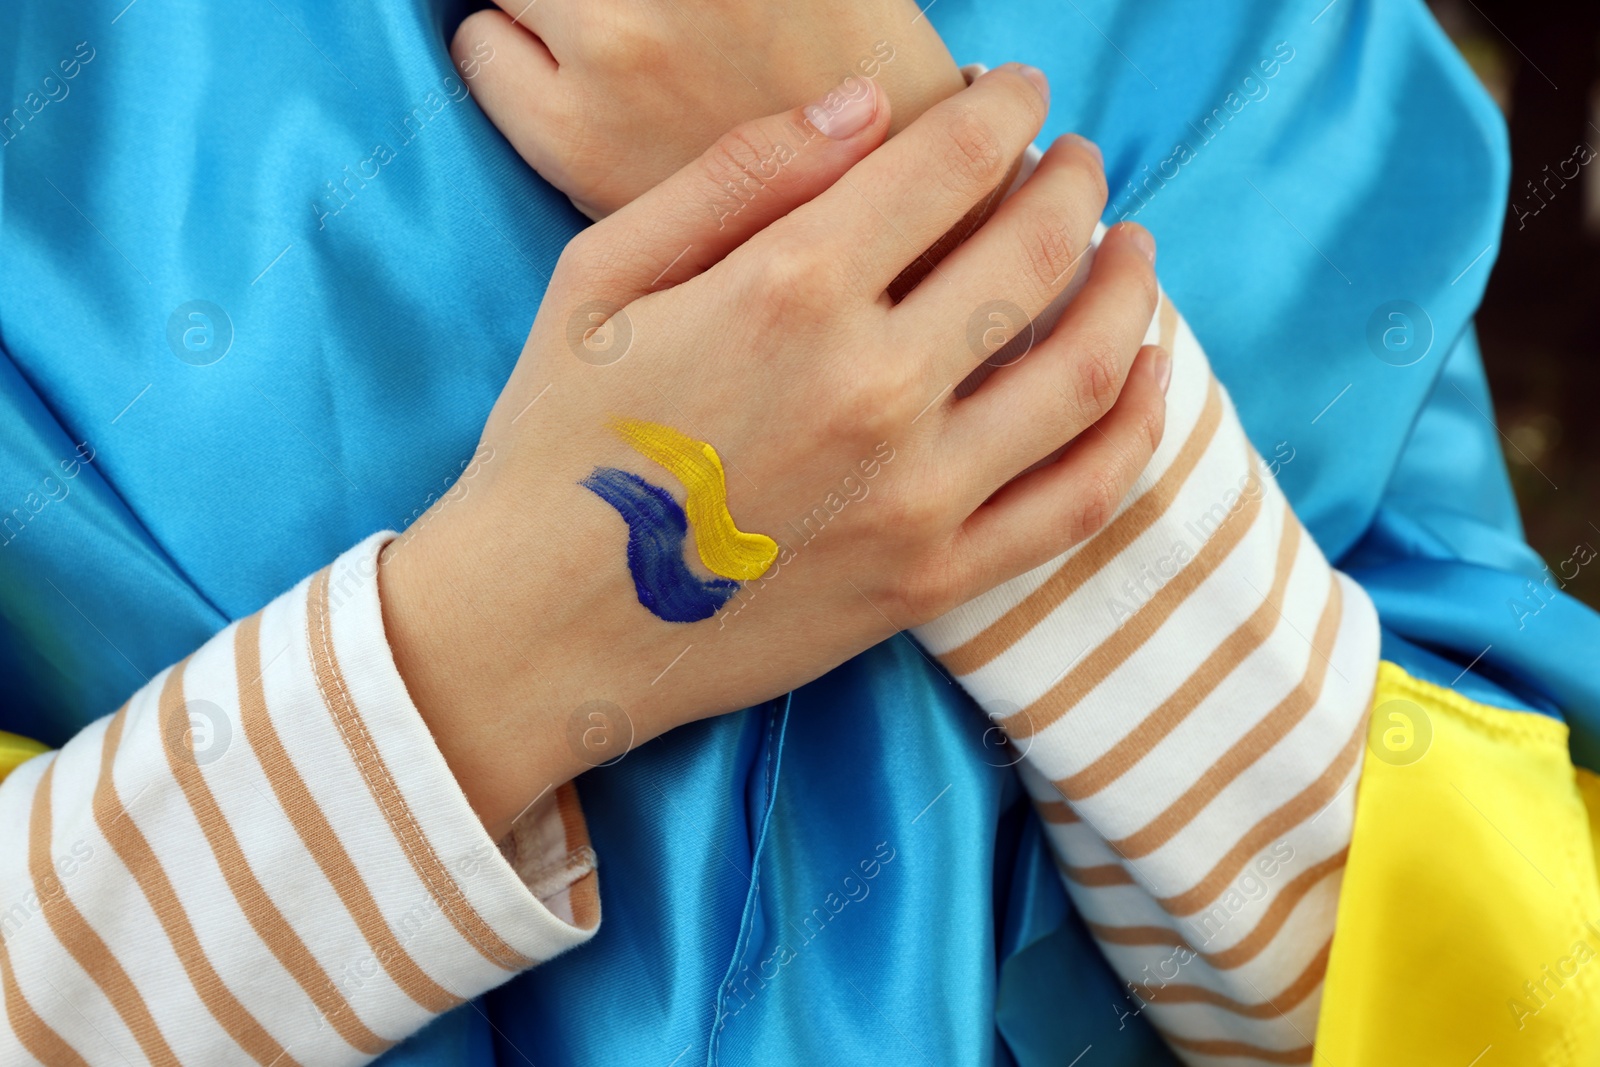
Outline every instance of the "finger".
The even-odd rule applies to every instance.
[[[582,288],[620,305],[654,290],[686,281],[712,266],[764,228],[820,194],[884,140],[890,119],[888,100],[870,79],[852,78],[818,103],[748,122],[726,133],[701,157],[630,204],[572,240],[562,258],[576,265]],[[585,248],[604,249],[604,255],[585,255]]]
[[[559,93],[556,62],[542,41],[499,9],[484,9],[469,15],[459,26],[451,44],[451,55],[483,111],[528,164],[558,187],[567,188],[562,163],[551,150],[560,141],[551,135],[552,126],[559,121]]]
[[[984,590],[1045,563],[1100,531],[1111,518],[1150,460],[1164,433],[1166,383],[1170,375],[1170,354],[1154,344],[1141,350],[1121,395],[1107,416],[1077,439],[1061,458],[1013,480],[980,507],[962,528],[965,566],[972,588]]]
[[[1147,230],[1127,222],[1109,230],[1093,258],[1087,280],[1049,336],[1038,343],[1018,361],[995,372],[972,394],[951,404],[948,427],[957,454],[981,456],[979,494],[985,494],[1093,426],[1117,403],[1130,367],[1150,327],[1160,297],[1146,241],[1154,248]]]
[[[559,28],[557,24],[564,5],[552,3],[546,0],[494,0],[496,6],[509,17],[510,21],[527,30],[537,36],[544,37],[551,31]]]
[[[1023,331],[1068,287],[1083,264],[1107,197],[1105,178],[1097,149],[1081,138],[1069,136],[1056,140],[1024,185],[1001,205],[990,220],[944,260],[939,273],[923,281],[893,312],[920,341],[920,349],[948,355],[948,360],[934,368],[939,375],[959,380],[996,351],[994,343]]]
[[[1041,72],[1009,63],[975,79],[972,85],[927,111],[881,149],[854,167],[836,186],[797,213],[793,226],[803,242],[815,243],[822,257],[846,265],[848,282],[859,291],[879,293],[1004,180],[1039,129],[1047,111],[1047,87]]]

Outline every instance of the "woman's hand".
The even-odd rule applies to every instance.
[[[451,50],[484,109],[527,162],[595,219],[612,213],[691,162],[733,125],[823,94],[846,77],[878,81],[896,105],[891,134],[936,102],[959,91],[965,82],[943,43],[912,0],[808,0],[780,8],[734,0],[678,0],[666,5],[647,5],[628,0],[588,0],[580,7],[497,0],[499,6],[470,15],[457,30]]]
[[[1114,228],[1096,256],[1090,277],[1051,336],[959,399],[954,389],[994,347],[992,301],[1009,300],[1027,322],[1069,283],[1107,198],[1099,160],[1078,140],[1057,141],[1026,185],[898,305],[888,301],[885,286],[992,188],[1038,132],[1046,107],[1039,73],[1009,65],[983,76],[881,147],[890,119],[880,90],[803,142],[799,110],[743,125],[640,200],[576,237],[561,257],[522,356],[484,430],[481,467],[468,494],[441,504],[386,553],[380,587],[397,664],[469,797],[492,831],[501,831],[536,794],[599,761],[577,742],[598,707],[617,729],[613,750],[691,720],[748,706],[804,683],[900,629],[922,622],[1059,553],[1106,522],[1161,436],[1166,354],[1139,346],[1157,301],[1149,234],[1133,225]],[[663,424],[713,446],[725,464],[728,507],[740,529],[773,537],[784,550],[766,576],[746,582],[718,616],[687,624],[663,621],[641,603],[627,561],[629,530],[615,508],[582,484],[600,467],[628,470],[684,500],[681,484],[607,428],[614,416]],[[1059,461],[1027,470],[1071,441]],[[726,206],[729,182],[749,194]]]

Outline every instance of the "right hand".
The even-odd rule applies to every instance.
[[[694,160],[732,126],[826,91],[847,75],[879,82],[895,102],[892,134],[934,103],[962,89],[965,80],[937,33],[911,0],[809,0],[785,5],[781,18],[767,5],[740,0],[675,0],[667,7],[630,0],[584,0],[581,7],[498,0],[498,6],[477,11],[463,21],[452,40],[452,54],[485,112],[527,162],[592,218],[602,218],[651,189]]]
[[[1095,257],[1089,279],[1049,338],[960,400],[953,390],[988,353],[970,337],[991,328],[979,309],[1001,298],[1036,316],[1070,281],[1107,200],[1098,158],[1081,140],[1060,139],[1022,189],[898,305],[885,296],[886,285],[998,183],[1040,129],[1047,105],[1034,76],[1007,65],[933,108],[883,147],[889,106],[877,88],[859,130],[799,143],[800,110],[743,125],[658,188],[576,237],[561,256],[520,361],[484,429],[481,468],[468,493],[420,519],[413,534],[389,547],[380,579],[387,627],[401,673],[474,806],[496,834],[543,788],[577,775],[587,762],[566,743],[571,719],[587,701],[608,700],[632,719],[619,741],[639,743],[683,722],[748,706],[802,684],[899,630],[928,620],[1094,534],[1146,464],[1162,433],[1165,353],[1140,347],[1157,302],[1149,235],[1132,224],[1113,228]],[[684,499],[679,482],[606,430],[612,414],[667,424],[715,446],[727,468],[728,505],[740,529],[770,535],[792,551],[763,579],[746,582],[738,615],[686,624],[664,623],[639,604],[625,559],[627,532],[617,512],[579,483],[598,466],[628,469]],[[593,301],[612,311],[611,329],[632,339],[624,357],[601,366],[572,344]],[[712,211],[726,185],[765,175],[736,213]],[[1022,473],[1082,434],[1059,461]]]

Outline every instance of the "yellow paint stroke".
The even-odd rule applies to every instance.
[[[614,417],[608,422],[611,429],[642,455],[665,468],[683,484],[687,492],[686,515],[692,528],[700,558],[708,569],[719,576],[740,581],[754,580],[766,572],[778,556],[778,544],[766,535],[742,532],[737,528],[727,506],[726,477],[719,456],[710,444],[695,440],[670,427],[643,420]]]

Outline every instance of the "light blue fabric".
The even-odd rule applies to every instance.
[[[443,46],[466,6],[446,0],[340,5],[305,0],[219,5],[190,0],[101,0],[69,5],[18,1],[0,11],[0,520],[0,727],[59,744],[163,668],[377,528],[403,526],[458,473],[518,352],[560,248],[583,220],[525,167],[457,86]],[[1137,216],[1160,240],[1162,277],[1200,336],[1261,451],[1294,449],[1281,481],[1317,540],[1372,590],[1386,625],[1386,652],[1441,684],[1484,653],[1456,684],[1480,699],[1564,714],[1581,761],[1599,767],[1600,690],[1586,669],[1600,630],[1593,614],[1560,597],[1518,629],[1505,603],[1539,567],[1522,543],[1468,323],[1495,254],[1508,166],[1500,120],[1418,0],[1198,5],[1172,0],[942,0],[929,13],[960,61],[1026,60],[1047,70],[1055,88],[1048,135],[1077,128],[1105,147],[1116,212],[1185,138],[1194,151]],[[593,942],[437,1022],[383,1060],[389,1064],[852,1063],[1065,1064],[1092,1044],[1094,1065],[1170,1063],[1072,914],[1003,762],[981,741],[986,723],[908,639],[897,637],[778,703],[675,732],[580,783],[602,865],[603,928]],[[1414,366],[1379,359],[1367,339],[1376,311],[1395,300],[1424,308],[1433,345]],[[1294,51],[1269,80],[1259,70],[1281,41]],[[862,882],[880,841],[895,854]],[[60,80],[84,41],[94,57]]]

